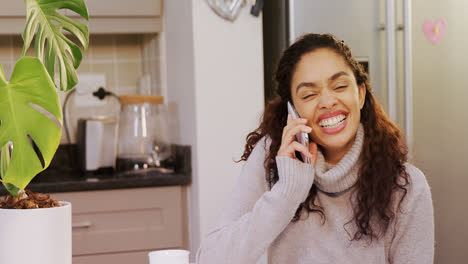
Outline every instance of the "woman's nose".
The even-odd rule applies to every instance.
[[[326,109],[330,109],[337,105],[337,101],[336,97],[332,94],[329,92],[327,91],[320,94],[319,101],[319,107],[322,108]]]

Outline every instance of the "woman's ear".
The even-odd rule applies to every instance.
[[[366,87],[364,83],[360,85],[358,89],[359,91],[359,99],[360,109],[362,109],[364,105],[366,93]]]

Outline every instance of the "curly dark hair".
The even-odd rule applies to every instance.
[[[304,54],[323,48],[332,50],[342,57],[353,72],[358,86],[364,84],[366,88],[365,102],[361,112],[361,122],[364,128],[365,136],[360,159],[357,183],[353,189],[356,199],[353,205],[354,216],[347,224],[352,222],[356,223],[357,229],[351,240],[358,240],[362,238],[379,239],[385,234],[388,228],[390,221],[395,215],[407,193],[406,187],[409,183],[409,177],[404,166],[407,159],[407,148],[400,129],[391,122],[373,95],[368,76],[359,62],[353,57],[350,49],[344,42],[329,34],[307,34],[298,39],[295,43],[285,50],[278,64],[275,76],[277,94],[267,105],[263,114],[260,126],[254,131],[248,134],[244,152],[240,160],[247,160],[257,142],[265,135],[271,139],[269,150],[264,162],[266,173],[266,179],[271,188],[279,179],[275,158],[280,147],[283,129],[287,122],[287,101],[291,99],[291,80],[297,64]],[[298,221],[303,210],[309,213],[319,213],[322,218],[322,223],[326,221],[323,209],[315,200],[318,190],[315,183],[310,190],[308,196],[304,202],[300,204],[292,221]],[[393,203],[396,192],[401,192],[399,203]]]

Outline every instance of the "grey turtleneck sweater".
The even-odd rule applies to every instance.
[[[226,263],[245,264],[256,263],[263,254],[268,252],[269,263],[416,263],[420,264],[433,263],[434,245],[434,232],[433,209],[430,190],[423,173],[414,166],[407,164],[406,169],[410,177],[410,183],[407,194],[401,205],[401,210],[396,211],[396,217],[391,220],[388,230],[380,240],[374,240],[370,245],[367,240],[351,241],[349,234],[354,234],[357,228],[354,224],[347,224],[353,217],[353,198],[351,190],[356,182],[358,175],[358,162],[364,139],[364,128],[360,125],[353,145],[346,155],[334,166],[326,163],[323,155],[319,151],[315,167],[286,157],[276,157],[279,176],[279,180],[270,191],[265,178],[264,160],[269,143],[267,139],[260,140],[249,157],[243,168],[236,187],[215,228],[205,237],[197,254],[197,264],[217,264]],[[316,184],[319,190],[316,200],[324,209],[326,220],[324,224],[318,213],[304,214],[298,222],[291,221],[299,205],[307,196],[312,184]],[[399,200],[399,194],[393,197]]]

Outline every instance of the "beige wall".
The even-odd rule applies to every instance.
[[[199,246],[200,240],[214,225],[221,209],[239,174],[242,164],[237,164],[232,161],[239,158],[243,150],[246,135],[257,126],[260,115],[263,110],[263,66],[262,21],[250,15],[248,5],[244,8],[235,22],[228,22],[219,17],[202,0],[165,1],[165,15],[167,90],[170,107],[173,113],[177,113],[179,133],[175,137],[179,142],[193,145],[193,182],[189,196],[190,212],[191,250],[194,254]]]

